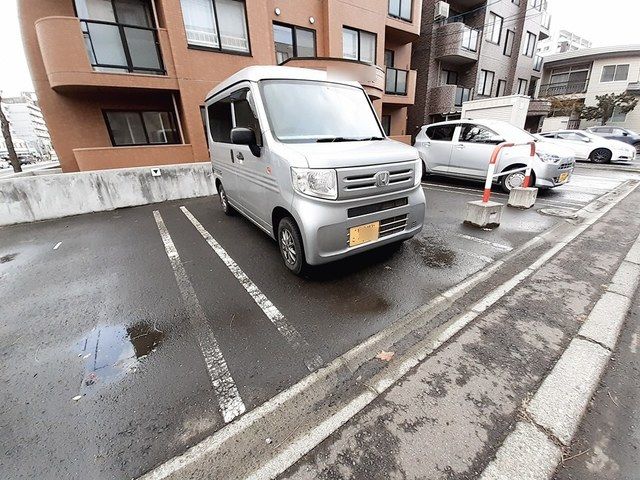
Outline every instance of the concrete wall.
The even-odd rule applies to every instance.
[[[160,171],[160,176],[152,176],[152,167],[130,168],[62,174],[41,175],[6,179],[0,179],[0,226],[62,217],[172,200],[212,195],[216,193],[210,163],[200,163],[169,165],[156,168]]]
[[[484,119],[492,119],[506,121],[518,127],[523,128],[525,124],[530,101],[529,97],[518,95],[492,98],[463,102],[461,118]]]

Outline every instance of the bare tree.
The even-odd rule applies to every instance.
[[[9,122],[1,108],[2,99],[2,95],[0,91],[0,125],[2,133],[9,155],[9,159],[15,173],[17,173],[22,171],[21,165],[15,150],[13,142],[11,135]]]

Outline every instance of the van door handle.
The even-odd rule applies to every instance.
[[[244,157],[242,153],[241,152],[237,152],[236,154],[236,158],[240,161],[243,161],[244,159]]]

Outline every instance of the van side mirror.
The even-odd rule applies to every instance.
[[[240,127],[236,127],[231,130],[231,143],[238,145],[248,145],[251,151],[254,156],[260,156],[260,148],[257,144],[256,136],[254,130],[250,128]]]

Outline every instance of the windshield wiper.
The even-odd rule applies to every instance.
[[[343,137],[337,136],[335,137],[330,137],[320,138],[315,141],[318,143],[325,143],[340,142],[361,141],[380,140],[384,140],[384,137],[366,137],[362,138],[354,137]]]

